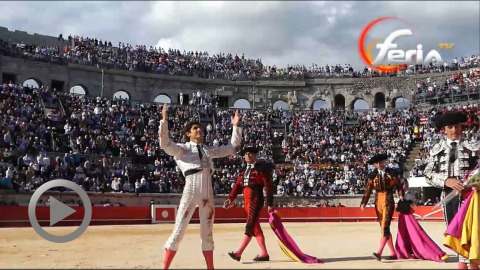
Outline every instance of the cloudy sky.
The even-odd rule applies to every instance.
[[[416,39],[423,45],[425,54],[432,49],[438,50],[444,59],[449,61],[455,56],[479,54],[480,12],[479,2],[389,2],[312,2],[180,2],[109,2],[0,2],[2,13],[0,17],[0,26],[35,33],[57,36],[62,32],[66,38],[69,34],[77,34],[111,41],[115,46],[120,41],[127,43],[178,49],[207,51],[211,54],[221,52],[227,52],[240,55],[244,53],[247,58],[261,58],[264,64],[282,66],[298,64],[310,66],[314,63],[321,65],[329,65],[350,63],[357,69],[365,67],[358,52],[357,45],[362,29],[378,17],[395,16],[407,20]],[[393,30],[407,26],[401,23],[387,22],[374,28],[368,38],[385,38]],[[454,43],[453,49],[439,51],[438,43]]]

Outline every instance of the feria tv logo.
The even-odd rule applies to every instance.
[[[444,62],[439,52],[435,50],[430,50],[424,59],[423,45],[419,44],[417,45],[416,50],[409,50],[405,52],[404,50],[397,49],[398,45],[394,41],[398,38],[404,36],[413,36],[411,29],[402,29],[394,31],[387,37],[383,43],[377,43],[381,39],[376,39],[369,43],[365,51],[365,39],[372,27],[381,22],[387,20],[399,20],[409,24],[409,23],[401,19],[394,17],[382,17],[372,22],[362,31],[358,45],[359,52],[363,59],[371,68],[385,72],[392,72],[406,69],[407,65],[416,64],[421,64],[428,65],[434,58],[438,64],[443,64]],[[371,50],[374,44],[376,44],[376,48],[380,50],[374,61],[371,56]],[[440,49],[446,48],[448,51],[452,48],[454,44],[439,43]],[[387,60],[387,65],[383,65],[386,56]]]

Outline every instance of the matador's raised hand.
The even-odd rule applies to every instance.
[[[239,122],[241,118],[241,116],[239,114],[238,110],[235,111],[235,115],[232,119],[232,122],[233,126],[238,126]]]
[[[163,104],[162,113],[162,117],[164,122],[167,121],[167,103],[165,103]]]

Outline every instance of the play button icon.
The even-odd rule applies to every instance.
[[[40,236],[49,241],[57,243],[63,243],[71,241],[75,239],[85,232],[91,220],[92,212],[92,206],[87,194],[80,186],[71,181],[60,179],[49,181],[42,185],[35,191],[30,200],[28,210],[29,219],[33,228]],[[64,187],[72,190],[79,195],[83,203],[85,210],[84,217],[80,226],[73,232],[69,234],[60,236],[51,234],[45,231],[40,225],[36,217],[35,211],[37,202],[43,193],[54,187]],[[52,226],[76,212],[76,210],[66,205],[50,195],[50,226]]]
[[[50,226],[52,226],[62,220],[74,213],[77,211],[66,205],[54,198],[54,197],[50,196]]]

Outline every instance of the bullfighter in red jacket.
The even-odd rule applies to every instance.
[[[264,162],[257,162],[256,154],[258,153],[258,149],[254,147],[246,147],[241,152],[247,164],[246,170],[240,173],[228,198],[225,202],[224,207],[228,209],[232,204],[236,197],[243,191],[245,209],[247,216],[245,234],[240,247],[237,251],[228,253],[231,258],[239,262],[243,252],[251,240],[254,235],[261,250],[261,254],[252,260],[257,261],[269,261],[269,255],[266,248],[264,235],[260,225],[259,218],[260,212],[264,205],[264,197],[263,190],[265,187],[266,195],[266,199],[269,213],[273,211],[273,192],[272,169],[272,164]]]

